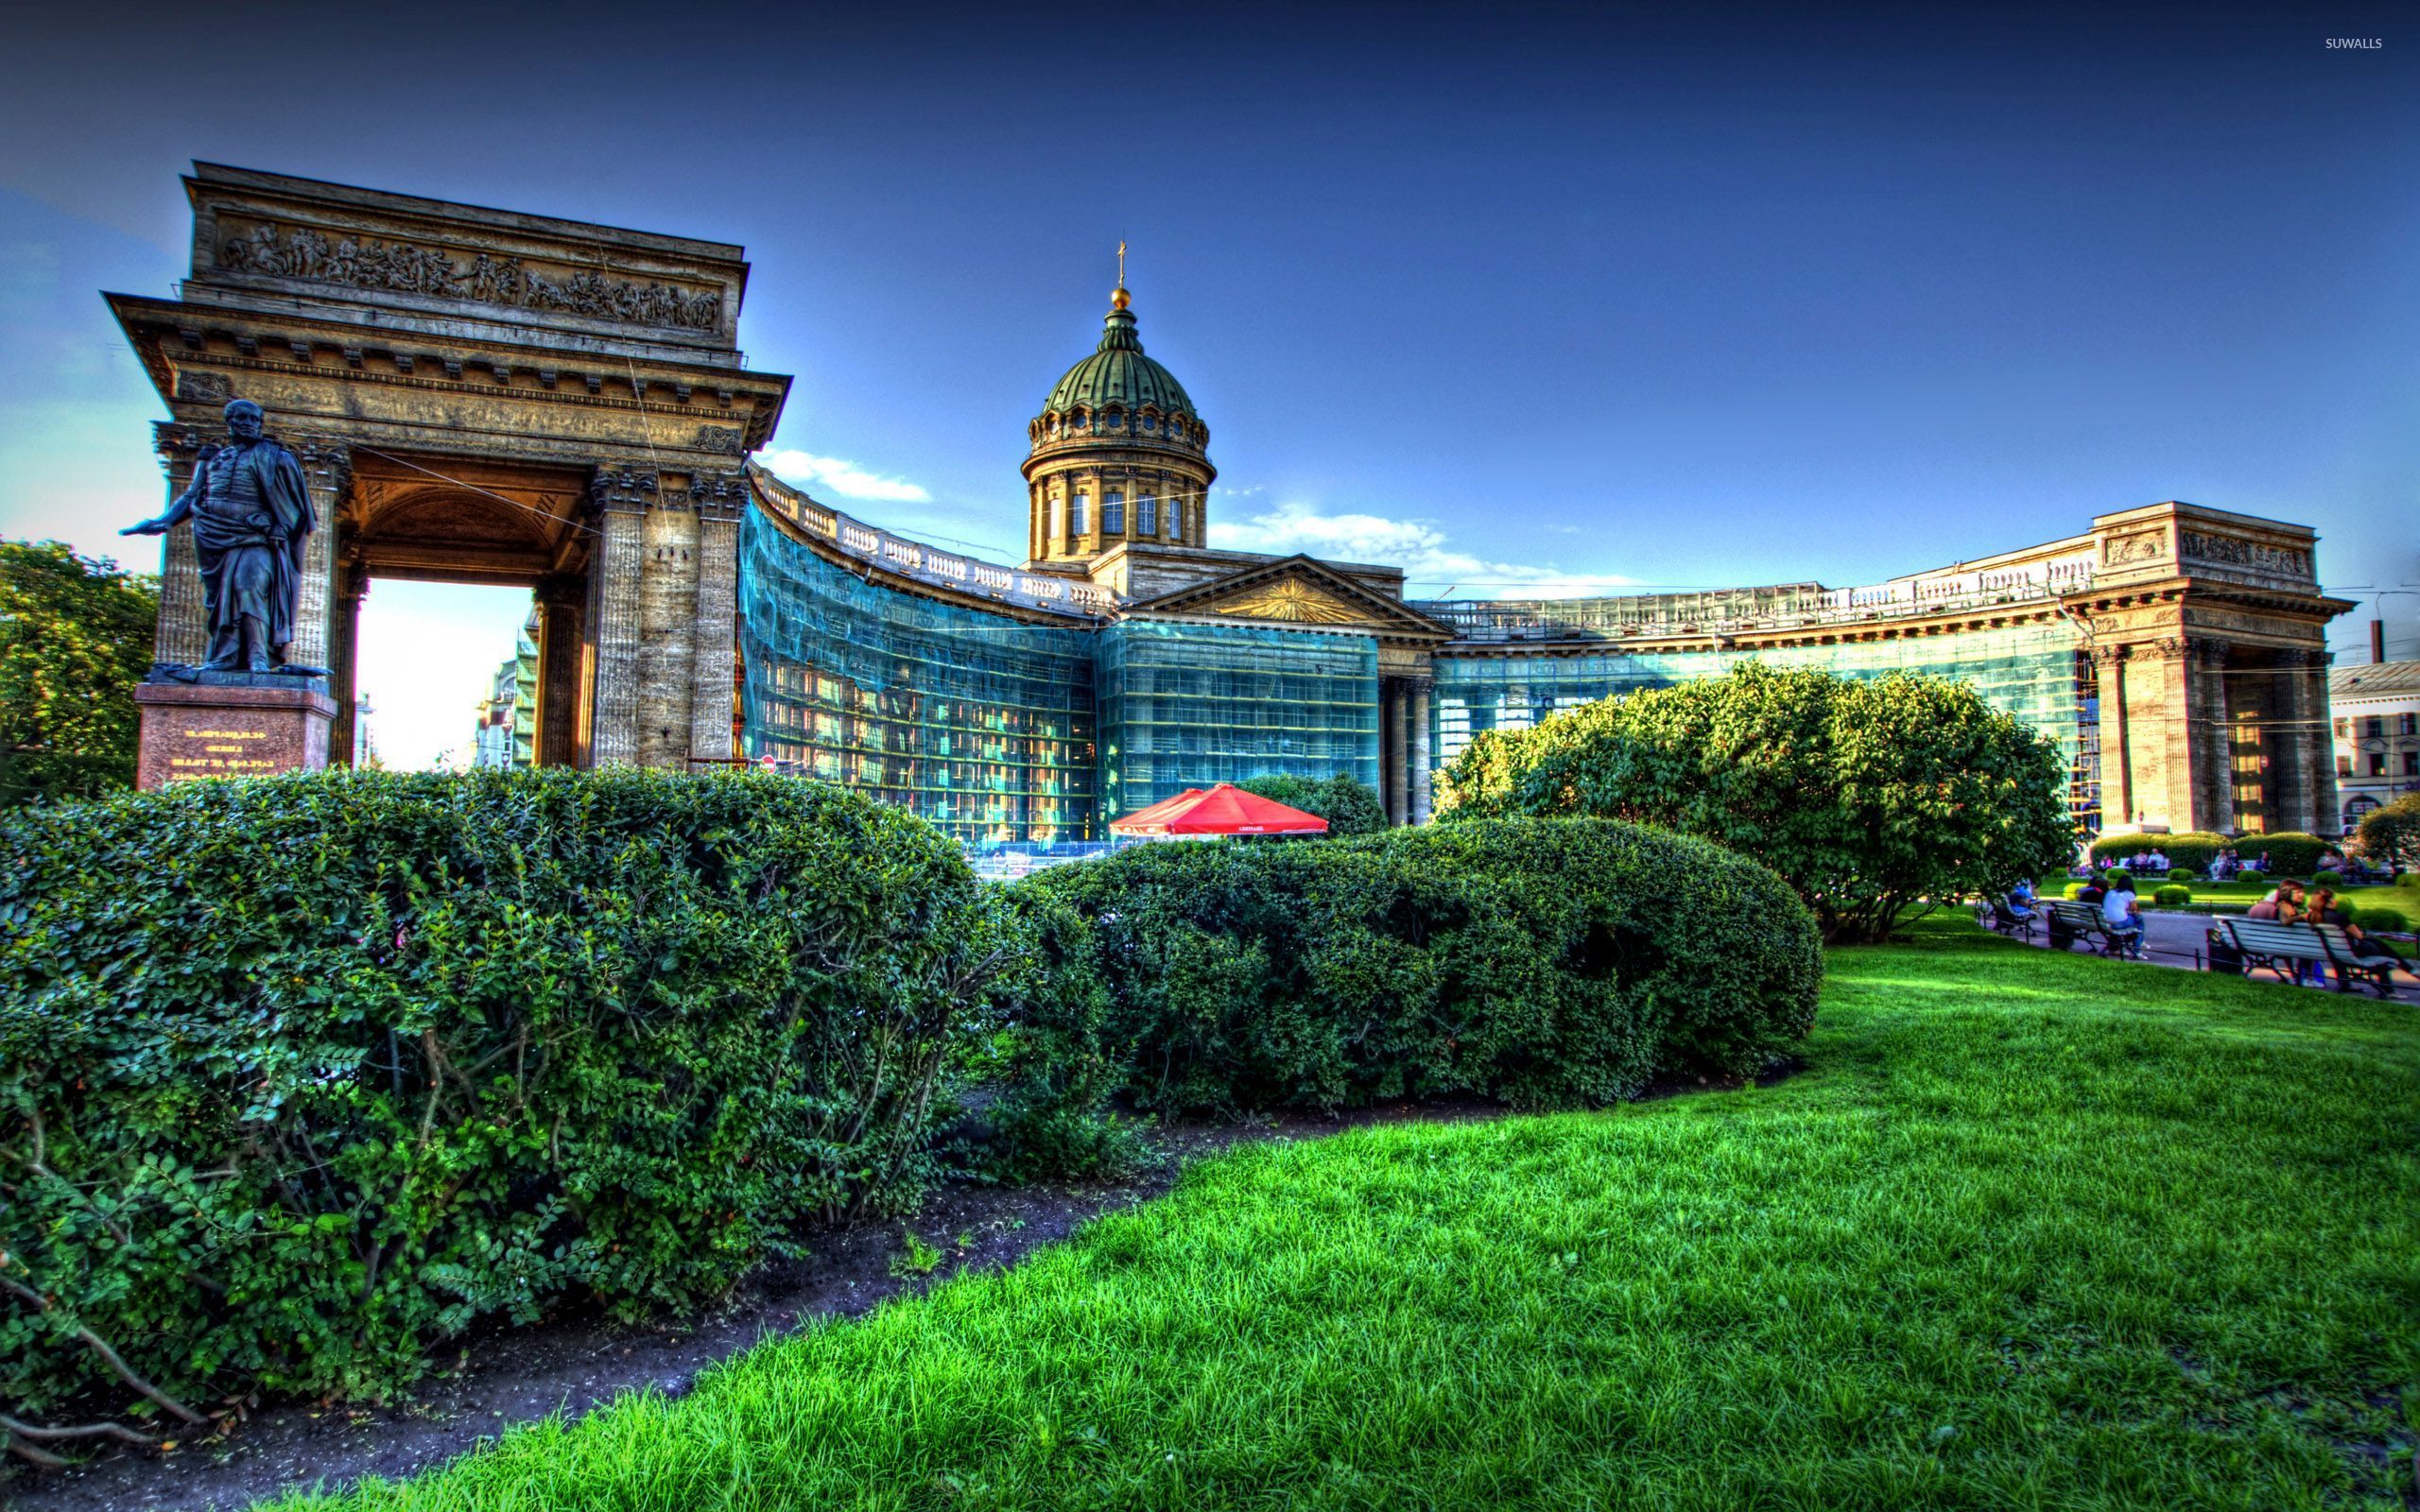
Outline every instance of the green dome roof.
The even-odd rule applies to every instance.
[[[1164,414],[1195,415],[1194,404],[1168,369],[1145,354],[1136,331],[1136,321],[1120,288],[1104,323],[1104,332],[1096,352],[1072,367],[1054,386],[1043,408],[1046,414],[1065,412],[1080,408],[1096,412],[1114,405],[1134,412],[1150,405]]]

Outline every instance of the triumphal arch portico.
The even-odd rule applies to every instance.
[[[770,439],[791,380],[747,369],[735,337],[748,270],[741,248],[199,163],[184,182],[195,214],[190,272],[173,299],[105,296],[173,417],[153,432],[173,491],[183,488],[231,398],[261,404],[273,433],[302,458],[321,528],[308,539],[291,661],[328,667],[337,713],[329,758],[351,760],[354,628],[363,593],[375,576],[530,587],[542,610],[538,759],[552,764],[633,763],[671,767],[724,762],[735,756],[735,579],[747,455]],[[168,536],[157,653],[164,662],[199,662],[206,635],[189,526]]]

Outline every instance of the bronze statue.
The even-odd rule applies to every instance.
[[[208,657],[197,671],[324,676],[324,669],[286,663],[285,655],[294,636],[301,574],[308,537],[317,523],[300,463],[291,451],[263,435],[263,410],[251,401],[237,400],[225,406],[229,444],[204,449],[190,483],[163,515],[122,530],[121,535],[160,535],[191,519],[210,634]]]

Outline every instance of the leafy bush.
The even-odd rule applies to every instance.
[[[2168,873],[2168,881],[2182,884],[2189,884],[2204,880],[2204,874],[2188,868],[2179,867],[2171,868]]]
[[[1046,1177],[1098,1177],[1128,1174],[1143,1154],[1135,1130],[1103,1109],[1122,1077],[1103,1045],[1110,998],[1093,952],[1090,923],[1066,902],[1039,888],[988,888],[984,919],[1005,965],[987,986],[983,1017],[970,1025],[981,1050],[968,1069],[996,1091],[987,1117],[993,1139],[976,1167],[990,1177],[1017,1182]]]
[[[2190,886],[2175,884],[2157,886],[2152,892],[2152,902],[2163,906],[2176,906],[2187,904],[2192,902],[2193,895]]]
[[[2408,916],[2399,909],[2389,907],[2361,907],[2352,911],[2353,921],[2360,928],[2367,931],[2405,934],[2411,927]]]
[[[2405,869],[2404,883],[2420,880],[2420,794],[2408,794],[2396,798],[2363,816],[2356,829],[2356,840],[2361,854],[2377,867]]]
[[[2262,869],[2269,876],[2308,877],[2314,873],[2320,855],[2336,848],[2334,843],[2299,831],[2246,834],[2235,843],[2238,855],[2256,866],[2264,854],[2269,862]]]
[[[72,800],[131,785],[135,772],[138,717],[131,692],[152,662],[159,586],[154,578],[122,573],[110,560],[82,558],[60,542],[0,542],[0,808],[42,798]]]
[[[2073,853],[2064,760],[2056,745],[1987,705],[1967,683],[1897,674],[1858,681],[1818,671],[1777,671],[1752,661],[1725,675],[1610,699],[1552,715],[1529,731],[1486,731],[1439,778],[1439,816],[1449,822],[1508,815],[1592,816],[1654,824],[1715,841],[1772,867],[1810,903],[1829,941],[1883,936],[1918,900],[2003,891],[2016,877],[2057,873]]]
[[[936,1076],[947,1038],[998,975],[1012,1001],[1048,984],[950,844],[924,823],[850,793],[792,779],[550,770],[459,777],[358,773],[192,784],[77,807],[26,809],[0,825],[0,1399],[11,1418],[151,1410],[136,1376],[182,1404],[261,1388],[372,1396],[413,1375],[424,1346],[486,1314],[527,1321],[574,1290],[629,1314],[712,1297],[808,1221],[907,1210],[928,1181]]]
[[[2070,902],[2080,900],[2086,889],[2091,884],[2081,881],[2068,883],[2064,889],[2064,897]]]
[[[2156,850],[2166,855],[2172,868],[2204,875],[2210,861],[2223,849],[2234,846],[2240,852],[2248,848],[2241,843],[2211,832],[2182,832],[2166,834],[2129,833],[2100,836],[2091,842],[2087,851],[2094,861],[2108,857],[2123,860]]]
[[[1822,963],[1811,915],[1769,868],[1702,841],[1613,821],[1501,819],[1310,846],[1229,843],[1151,845],[1050,870],[1016,885],[1062,899],[1088,919],[1111,1005],[1103,1034],[1135,1100],[1145,1108],[1185,1111],[1336,1107],[1399,1097],[1478,1092],[1526,1107],[1598,1105],[1635,1095],[1658,1076],[1698,1072],[1750,1074],[1804,1036],[1812,1019]]]
[[[1340,838],[1382,832],[1391,827],[1383,804],[1374,790],[1348,776],[1339,775],[1323,782],[1291,776],[1262,776],[1236,784],[1247,791],[1326,819],[1329,823],[1328,838]]]

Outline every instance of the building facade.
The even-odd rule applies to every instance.
[[[2377,662],[2335,669],[2330,678],[2333,750],[2341,802],[2340,822],[2347,832],[2356,827],[2363,815],[2405,794],[2420,792],[2420,661]]]
[[[1434,774],[1482,730],[1524,728],[1558,709],[1762,661],[1868,676],[1902,669],[1960,678],[2062,745],[2080,826],[2094,830],[2337,831],[2342,817],[2330,736],[2325,627],[2351,605],[2321,591],[2309,528],[2173,501],[2103,513],[2066,539],[1849,589],[1809,583],[1554,601],[1412,601],[1399,567],[1212,549],[1210,427],[1173,372],[1145,352],[1131,295],[1115,289],[1098,344],[1048,387],[1026,436],[1027,559],[993,563],[852,519],[748,460],[772,438],[789,380],[752,370],[736,341],[748,269],[741,248],[197,164],[193,264],[175,299],[108,296],[172,416],[152,438],[176,489],[232,397],[255,399],[304,459],[326,528],[312,539],[297,660],[328,663],[351,711],[353,617],[370,579],[383,576],[528,584],[536,601],[533,761],[700,768],[742,761],[864,788],[977,847],[1098,838],[1111,818],[1206,782],[1269,774],[1361,779],[1402,823],[1429,817]],[[201,632],[186,530],[167,538],[161,656],[191,661]]]

